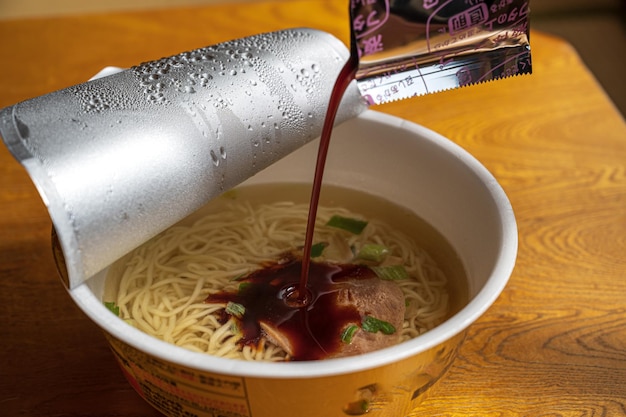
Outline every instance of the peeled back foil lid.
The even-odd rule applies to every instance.
[[[320,135],[330,94],[336,78],[349,53],[345,45],[329,34],[311,29],[290,29],[231,41],[147,63],[17,104],[0,110],[0,135],[11,153],[27,170],[48,208],[66,263],[68,288],[74,288],[144,242],[193,212],[216,196],[231,188]],[[346,93],[336,120],[340,122],[355,116],[367,107],[354,82]]]

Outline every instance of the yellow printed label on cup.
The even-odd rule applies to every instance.
[[[420,354],[381,366],[352,373],[305,378],[243,377],[219,374],[190,368],[152,356],[108,335],[108,339],[120,365],[130,383],[145,400],[168,417],[320,417],[342,417],[366,414],[371,417],[399,417],[408,415],[425,397],[427,391],[442,375],[452,362],[464,337],[464,331],[445,342]]]
[[[109,343],[126,377],[134,388],[147,402],[166,415],[172,417],[208,416],[233,417],[251,417],[246,391],[244,378],[202,372],[171,363],[146,354],[114,338],[108,336]]]

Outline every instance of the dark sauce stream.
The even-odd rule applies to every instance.
[[[336,302],[336,292],[340,290],[342,277],[360,278],[371,277],[374,273],[368,268],[351,265],[339,266],[311,262],[311,250],[325,164],[336,114],[346,89],[354,78],[358,67],[358,55],[351,39],[351,56],[340,72],[333,88],[321,134],[311,195],[305,241],[301,261],[295,260],[270,265],[247,276],[243,281],[238,293],[218,293],[207,298],[212,302],[235,302],[245,307],[245,313],[239,322],[243,336],[241,344],[256,344],[263,333],[258,323],[264,322],[280,328],[292,347],[292,360],[313,360],[326,358],[338,350],[341,342],[340,334],[348,324],[361,322],[360,314],[354,307],[338,306]]]
[[[299,293],[295,294],[300,302],[304,305],[307,303],[306,293],[309,271],[310,259],[314,229],[322,183],[325,164],[336,114],[345,91],[353,79],[358,68],[358,57],[356,54],[354,45],[352,45],[352,52],[349,59],[340,72],[332,91],[320,139],[310,202],[305,242],[303,253],[303,258],[299,289]]]

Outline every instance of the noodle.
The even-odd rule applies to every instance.
[[[302,247],[305,237],[308,205],[288,202],[279,202],[254,206],[247,202],[232,201],[228,203],[227,209],[206,215],[190,226],[177,226],[169,229],[140,247],[127,256],[117,284],[116,302],[120,310],[120,316],[139,329],[162,340],[190,350],[228,358],[269,361],[283,361],[288,357],[282,349],[263,339],[255,346],[239,346],[241,336],[233,318],[221,325],[216,314],[224,308],[224,304],[213,304],[204,302],[208,295],[223,291],[236,291],[238,286],[236,279],[260,268],[260,263],[276,261],[283,253]],[[378,220],[371,218],[361,234],[353,235],[325,224],[334,215],[356,218],[362,217],[343,208],[319,206],[314,242],[346,239],[349,246],[358,249],[366,243],[376,243],[388,248],[391,256],[400,260],[411,278],[397,281],[406,296],[406,313],[401,335],[403,341],[413,338],[441,323],[448,315],[447,279],[431,258],[408,237]]]

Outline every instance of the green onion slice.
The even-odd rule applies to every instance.
[[[373,270],[380,279],[393,281],[398,280],[403,280],[409,278],[409,275],[403,265],[390,265],[388,266],[371,266],[370,269]]]
[[[114,302],[107,302],[105,301],[104,303],[105,307],[109,310],[114,314],[119,317],[120,311],[119,306]]]
[[[382,320],[380,320],[370,316],[365,316],[363,320],[361,325],[362,329],[366,331],[371,333],[375,333],[379,331],[386,335],[390,335],[396,332],[395,328],[392,324]]]
[[[321,256],[324,250],[329,244],[326,242],[318,242],[320,243],[313,244],[311,247],[311,252],[310,256],[311,258],[315,258]]]
[[[378,244],[366,244],[362,246],[357,255],[357,258],[378,263],[382,262],[390,252],[388,248],[382,245]]]
[[[333,227],[345,230],[354,234],[360,234],[369,222],[352,218],[345,217],[338,215],[333,215],[326,225]]]
[[[245,312],[245,307],[242,305],[238,303],[232,302],[228,302],[225,308],[225,311],[229,314],[238,318],[242,318]]]
[[[239,284],[238,289],[238,293],[240,294],[244,292],[250,288],[253,284],[249,282],[243,282]]]
[[[356,332],[359,328],[357,325],[352,324],[347,327],[344,330],[341,335],[341,341],[347,344],[350,344]]]

